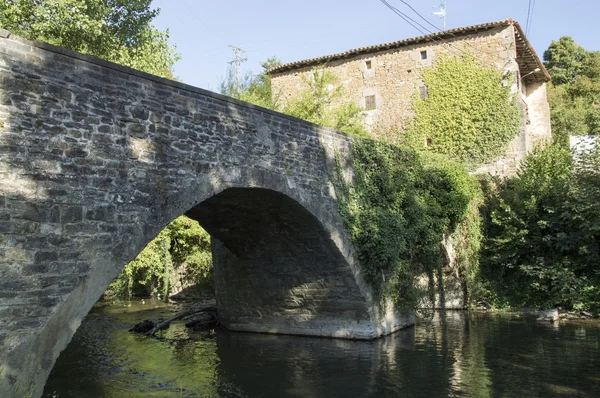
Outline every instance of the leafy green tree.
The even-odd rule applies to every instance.
[[[32,40],[40,40],[76,51],[85,53],[150,73],[169,78],[173,78],[172,66],[180,57],[168,43],[168,31],[160,32],[150,22],[158,15],[159,10],[150,8],[152,0],[0,0],[0,27]]]
[[[255,76],[250,73],[245,74],[240,82],[237,82],[233,68],[228,68],[226,78],[220,84],[220,93],[232,97],[260,106],[270,109],[276,109],[278,106],[278,94],[272,92],[271,78],[266,72],[272,68],[280,65],[282,63],[274,56],[261,63],[263,71]]]
[[[548,91],[548,96],[551,109],[551,118],[553,133],[556,141],[564,145],[568,145],[569,135],[600,135],[600,52],[590,52],[577,45],[571,37],[561,37],[558,42],[554,41],[544,53],[545,64],[552,76],[552,83]]]
[[[576,77],[583,74],[588,67],[589,57],[589,53],[581,47],[569,36],[563,36],[557,41],[553,41],[549,47],[544,53],[544,64],[551,75],[553,84],[557,86],[562,84],[566,84],[574,81]]]
[[[265,72],[281,64],[277,57],[272,57],[262,63],[263,71],[257,75],[247,74],[237,83],[232,67],[228,69],[226,78],[220,84],[220,93],[229,96],[309,121],[313,123],[351,134],[362,136],[368,136],[361,119],[361,110],[356,104],[344,102],[344,88],[333,73],[323,68],[316,68],[307,76],[303,78],[304,87],[299,96],[282,105],[279,93],[272,93],[271,77]]]
[[[160,294],[167,298],[171,290],[173,270],[183,267],[186,281],[206,286],[212,286],[212,260],[210,242],[210,236],[197,222],[185,216],[180,216],[173,221],[152,240],[136,258],[125,266],[123,270],[110,286],[108,290],[109,294],[118,296],[155,295]]]
[[[323,68],[316,68],[308,75],[302,77],[305,87],[297,97],[290,100],[280,108],[282,112],[320,125],[351,134],[361,136],[369,136],[361,120],[361,109],[354,103],[344,101],[344,89],[335,74]]]
[[[497,295],[513,306],[522,307],[547,307],[562,306],[567,308],[600,310],[600,216],[600,146],[586,154],[574,156],[568,149],[558,145],[553,145],[543,149],[539,148],[527,157],[518,175],[513,179],[499,182],[495,189],[489,192],[487,205],[489,213],[486,223],[486,240],[483,263],[484,274]]]

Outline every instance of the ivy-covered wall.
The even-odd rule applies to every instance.
[[[511,140],[520,133],[521,125],[521,110],[517,103],[518,99],[510,91],[514,77],[493,69],[485,68],[470,56],[464,59],[448,58],[440,61],[437,67],[423,71],[423,79],[427,92],[427,96],[421,96],[417,92],[413,97],[413,105],[415,112],[414,122],[399,139],[413,147],[449,156],[474,168],[482,164],[496,160],[505,153]]]
[[[450,233],[463,223],[470,211],[473,198],[477,196],[477,183],[464,166],[445,157],[428,154],[420,154],[415,150],[369,139],[355,139],[352,153],[349,159],[338,159],[338,174],[333,178],[342,217],[348,229],[367,278],[372,284],[380,299],[389,298],[401,309],[415,308],[427,296],[431,298],[435,291],[433,276],[441,270],[442,262],[441,242],[444,234]],[[351,162],[354,174],[351,182],[344,178],[340,164]],[[431,283],[424,290],[417,282],[417,277],[427,274]]]

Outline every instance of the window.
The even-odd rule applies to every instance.
[[[367,95],[369,96],[365,96],[365,109],[368,110],[376,109],[376,100],[375,95]]]
[[[426,60],[427,58],[427,52],[428,51],[424,50],[420,52],[421,60]]]
[[[426,147],[430,147],[432,144],[432,139],[428,137],[427,137],[425,141],[425,145]]]
[[[370,70],[371,68],[372,70],[372,62],[373,61],[370,60],[366,61],[366,69]]]

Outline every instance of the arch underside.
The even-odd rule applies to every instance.
[[[206,200],[186,213],[197,221],[211,234],[213,245],[213,256],[218,313],[221,323],[232,330],[354,338],[374,338],[372,325],[366,302],[359,289],[348,263],[318,220],[298,203],[284,194],[265,189],[230,188]]]

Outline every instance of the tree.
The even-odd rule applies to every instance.
[[[236,82],[235,75],[232,68],[228,69],[226,78],[220,84],[220,93],[229,96],[309,121],[313,123],[351,134],[362,136],[368,135],[361,121],[361,110],[356,104],[344,102],[344,88],[333,73],[323,68],[316,68],[307,76],[303,76],[304,88],[300,95],[284,104],[281,103],[279,93],[272,92],[271,77],[267,74],[268,70],[281,64],[277,57],[272,57],[262,63],[263,71],[259,75],[246,74],[240,82]]]
[[[236,81],[235,72],[232,67],[228,67],[226,78],[220,84],[220,93],[247,102],[270,109],[277,109],[279,96],[272,92],[271,78],[266,72],[272,68],[281,65],[281,62],[274,56],[261,63],[263,71],[255,76],[250,73],[245,74],[241,82]]]
[[[108,290],[109,294],[118,296],[147,295],[162,294],[166,299],[171,291],[173,270],[183,268],[184,278],[186,282],[212,287],[212,261],[210,235],[195,221],[183,215],[174,220],[161,231],[157,237],[150,242],[135,259],[126,265],[121,273],[111,284]]]
[[[172,66],[180,57],[168,43],[168,31],[160,32],[150,22],[158,15],[159,10],[150,8],[152,0],[0,0],[0,27],[32,40],[40,40],[76,51],[88,54],[150,73],[169,78],[173,78]]]
[[[553,41],[549,47],[544,53],[544,63],[552,77],[552,81],[554,85],[566,84],[574,81],[576,77],[584,73],[587,66],[589,56],[587,51],[575,43],[575,42],[570,36],[563,36],[558,41]]]
[[[490,193],[487,204],[489,215],[486,221],[486,247],[484,251],[484,274],[496,292],[513,306],[546,308],[560,306],[572,309],[600,311],[600,274],[597,269],[600,258],[600,156],[600,146],[586,153],[574,155],[566,148],[555,144],[544,148],[537,148],[526,158],[518,175],[511,180],[500,182],[496,190]]]
[[[554,41],[544,53],[545,64],[552,77],[552,84],[549,89],[549,101],[551,109],[551,117],[553,133],[556,141],[568,146],[568,136],[573,135],[600,135],[600,52],[590,52],[577,45],[571,37],[561,37],[558,42]]]
[[[320,125],[351,134],[361,136],[369,136],[361,120],[361,109],[354,103],[344,101],[344,88],[339,82],[337,76],[324,68],[316,68],[308,75],[302,77],[305,87],[298,96],[290,100],[280,108],[282,112]]]

